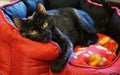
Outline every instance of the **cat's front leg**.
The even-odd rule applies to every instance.
[[[67,62],[68,62],[68,58],[64,58],[60,59],[57,59],[51,64],[51,68],[52,72],[61,72],[64,68]]]
[[[64,35],[59,29],[55,27],[53,30],[55,38],[57,39],[57,43],[59,44],[61,48],[61,52],[57,59],[51,64],[51,70],[54,72],[58,72],[62,71],[69,59],[72,53],[73,49],[73,45],[71,41],[70,42],[69,38],[66,38],[68,37]]]

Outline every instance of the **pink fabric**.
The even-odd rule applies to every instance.
[[[79,49],[75,51],[77,52],[74,52],[71,58],[70,62],[74,64],[79,65],[79,64],[85,66],[94,66],[98,67],[105,66],[111,63],[116,56],[116,55],[106,48],[98,44],[93,44],[95,45],[90,45],[90,46],[79,50]]]
[[[115,57],[114,51],[115,52],[117,47],[117,43],[111,38],[108,40],[105,38],[108,38],[108,36],[102,34],[98,34],[100,41],[102,41],[100,40],[104,41],[104,43],[102,42],[98,42],[98,44],[95,44],[90,46],[86,48],[81,48],[78,46],[76,46],[72,56],[70,59],[70,60],[63,71],[60,73],[54,73],[50,71],[50,75],[119,75],[120,73],[120,53],[118,54],[116,58]],[[95,55],[95,54],[99,55],[102,59],[102,57],[106,58],[107,61],[102,62],[102,66],[100,63],[99,65],[99,61],[97,64],[93,63],[96,65],[92,65],[88,64],[90,54],[91,55]],[[94,60],[96,60],[96,61],[100,58],[98,58]],[[94,62],[93,60],[92,62]]]
[[[48,72],[50,72],[49,75],[113,75],[111,74],[119,75],[120,73],[120,66],[119,68],[120,64],[120,53],[115,59],[113,62],[106,66],[100,67],[96,67],[84,66],[79,64],[75,64],[74,62],[74,64],[70,62],[68,63],[62,72],[58,73],[54,73],[50,71]]]
[[[15,0],[13,1],[3,5],[0,5],[0,8],[2,8],[6,6],[12,5],[21,0]]]

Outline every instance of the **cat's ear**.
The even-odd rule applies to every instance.
[[[36,14],[40,16],[43,15],[41,16],[46,16],[47,12],[46,14],[46,10],[43,4],[39,2],[38,1],[36,8]]]
[[[15,17],[12,18],[15,25],[18,29],[22,29],[21,28],[23,24],[23,20],[19,18]]]

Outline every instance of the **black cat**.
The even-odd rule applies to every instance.
[[[96,31],[94,28],[94,24],[92,20],[88,14],[81,10],[79,10],[79,11],[73,8],[60,8],[56,10],[52,10],[57,12],[51,13],[52,12],[47,13],[43,5],[39,2],[36,7],[36,12],[34,12],[32,16],[23,19],[17,18],[14,17],[13,20],[16,26],[17,27],[18,27],[22,36],[29,38],[36,41],[45,42],[50,42],[48,41],[52,40],[56,41],[59,44],[61,48],[61,52],[57,59],[55,60],[51,66],[51,70],[54,72],[58,72],[62,71],[62,70],[68,61],[73,50],[75,45],[86,46],[96,43],[98,39]]]

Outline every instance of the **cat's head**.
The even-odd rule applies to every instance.
[[[47,17],[47,14],[45,9],[43,5],[39,2],[38,1],[36,8],[36,10],[33,14],[33,15],[27,18],[22,18],[24,19],[13,17],[13,21],[14,21],[16,27],[19,29],[22,36],[29,38],[33,40],[44,42],[49,42],[51,40],[52,34],[51,28],[52,28],[51,20]]]

